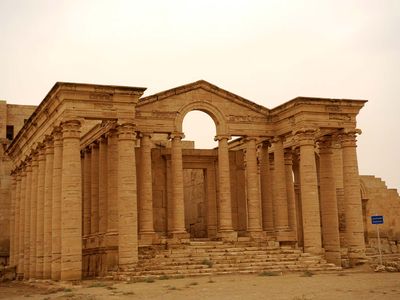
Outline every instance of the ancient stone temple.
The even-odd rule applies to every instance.
[[[339,267],[344,260],[354,264],[365,259],[364,221],[356,149],[356,137],[360,132],[356,126],[356,116],[367,101],[298,97],[271,110],[203,81],[199,81],[143,98],[144,88],[57,82],[5,150],[11,161],[11,210],[10,265],[16,265],[20,278],[42,278],[73,280],[88,276],[104,275],[110,272],[135,270],[141,249],[189,243],[194,240],[206,240],[233,243],[244,240],[250,243],[271,243],[280,247],[292,247],[313,255],[319,255]],[[217,148],[207,150],[195,149],[192,143],[183,141],[182,123],[186,113],[197,109],[208,114],[215,121]]]

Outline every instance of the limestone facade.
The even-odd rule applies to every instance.
[[[108,86],[68,83],[57,83],[48,94],[5,151],[12,162],[11,174],[10,264],[17,265],[18,277],[70,280],[103,275],[115,270],[132,271],[138,261],[138,247],[183,243],[199,238],[232,242],[244,237],[256,242],[270,241],[301,248],[306,252],[324,256],[330,262],[355,264],[365,258],[364,225],[356,149],[356,117],[366,101],[299,97],[273,109],[268,109],[203,81],[193,83],[143,98],[144,88]],[[185,115],[194,109],[208,113],[215,122],[218,148],[209,150],[193,149],[192,144],[183,141],[182,122]]]

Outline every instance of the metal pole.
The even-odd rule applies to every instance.
[[[380,237],[379,224],[375,225],[377,226],[377,231],[378,241],[379,257],[381,267],[383,265],[382,258],[381,246]]]

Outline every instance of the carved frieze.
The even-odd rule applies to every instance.
[[[136,117],[143,118],[163,119],[175,119],[177,114],[176,112],[172,112],[158,111],[154,110],[150,112],[148,111],[137,111],[136,113]]]
[[[228,116],[228,120],[229,122],[242,123],[263,123],[267,122],[267,118],[265,117],[254,116],[246,115],[230,115]]]
[[[332,120],[349,121],[351,120],[351,116],[347,115],[349,114],[333,113],[329,113],[329,119]]]

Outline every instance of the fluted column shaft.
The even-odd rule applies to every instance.
[[[123,124],[118,127],[118,212],[119,218],[118,227],[119,235],[118,240],[119,262],[119,268],[123,270],[132,268],[138,260],[138,248],[137,225],[137,190],[136,173],[135,150],[135,145],[136,135],[133,124]]]
[[[338,210],[336,192],[335,178],[334,176],[333,161],[332,142],[331,137],[326,137],[319,142],[320,168],[320,194],[321,214],[323,245],[325,252],[325,257],[327,261],[335,264],[341,266],[340,242],[339,233]]]
[[[151,140],[151,135],[148,133],[142,133],[141,136],[140,150],[141,156],[140,164],[141,168],[140,192],[139,219],[139,233],[144,234],[150,233],[150,234],[154,233],[153,215],[152,188],[152,175],[151,152],[151,148],[152,144]]]
[[[38,163],[38,178],[37,201],[37,220],[36,243],[36,278],[41,279],[43,278],[43,270],[44,248],[44,196],[45,166],[46,162],[45,161],[45,150],[43,144],[39,150]]]
[[[38,153],[34,152],[32,156],[32,163],[31,196],[31,203],[30,208],[31,212],[30,219],[30,245],[29,278],[36,278],[36,264],[37,258],[36,260],[37,248],[36,242],[37,224],[37,201],[38,179]]]
[[[278,235],[280,231],[286,231],[289,229],[288,216],[287,188],[286,183],[283,142],[281,138],[276,138],[273,140],[274,146],[274,193],[273,191],[274,196],[273,203],[274,211],[274,215],[275,229]]]
[[[172,220],[171,233],[173,234],[186,233],[185,227],[184,200],[183,169],[182,156],[182,149],[181,140],[183,137],[183,133],[175,133],[171,135],[171,165],[172,187],[172,202],[171,208],[173,212],[172,216]]]
[[[32,186],[32,170],[31,161],[29,160],[26,167],[26,187],[25,192],[26,190],[25,203],[25,215],[24,238],[24,279],[28,279],[30,276],[30,239],[31,231],[30,233],[31,219],[30,221],[31,215],[31,200],[32,192],[31,194]]]
[[[83,179],[83,233],[85,236],[91,234],[91,159],[91,150],[88,148],[84,150],[84,159],[83,166],[84,170]],[[108,176],[105,173],[104,176]]]
[[[230,182],[229,152],[228,145],[228,139],[231,137],[222,135],[215,138],[218,142],[218,173],[219,195],[219,208],[218,212],[219,224],[218,233],[224,235],[224,232],[233,232],[232,219],[231,189]]]
[[[365,256],[365,248],[364,233],[362,215],[362,207],[358,166],[356,147],[356,134],[360,132],[356,130],[346,132],[341,135],[341,141],[343,161],[343,174],[344,194],[345,212],[346,234],[346,241],[348,246],[349,256],[352,264],[356,263],[357,259],[363,259]]]
[[[299,164],[300,168],[300,173],[301,195],[303,228],[304,236],[304,251],[316,254],[320,254],[322,249],[321,239],[320,209],[319,205],[318,188],[317,175],[314,145],[315,145],[314,136],[314,130],[305,130],[303,131],[299,131],[297,135],[300,147],[300,160]]]
[[[14,266],[16,261],[15,256],[16,258],[15,251],[15,238],[16,240],[15,231],[15,222],[16,208],[15,204],[16,200],[16,187],[17,183],[16,180],[16,176],[17,176],[15,171],[12,172],[11,183],[11,201],[10,228],[10,235],[9,264],[10,266]]]
[[[91,202],[91,234],[99,233],[99,147],[97,142],[91,145]]]
[[[14,262],[17,267],[17,272],[18,270],[19,258],[19,236],[20,218],[19,209],[20,211],[21,195],[21,171],[20,167],[17,171],[16,182],[16,193],[15,206],[14,233],[15,240],[14,244],[15,262]]]
[[[53,164],[53,170],[52,199],[53,197],[52,206],[52,252],[51,275],[51,280],[59,280],[61,277],[61,226],[60,222],[61,218],[61,207],[62,185],[63,145],[61,127],[56,127],[53,132],[53,145],[54,149]]]
[[[99,154],[98,168],[99,172],[98,173],[98,184],[99,190],[98,194],[99,200],[99,212],[98,216],[99,220],[99,232],[104,234],[107,230],[107,178],[108,180],[107,173],[107,141],[103,136],[99,140],[99,151],[98,156]]]
[[[62,165],[62,190],[61,213],[61,280],[79,280],[82,276],[82,191],[80,145],[80,122],[76,120],[73,120],[62,123],[63,146]]]
[[[262,218],[263,230],[269,233],[272,233],[274,229],[273,212],[272,186],[270,183],[271,179],[270,166],[268,150],[270,143],[267,141],[262,144],[260,151],[261,156],[260,163],[260,177],[261,189],[262,211]]]
[[[44,190],[44,223],[43,227],[44,234],[43,245],[44,243],[43,275],[43,279],[51,279],[51,271],[52,249],[52,203],[53,181],[53,173],[54,153],[53,142],[51,138],[47,138],[45,142],[45,167]]]
[[[24,231],[25,225],[25,210],[26,188],[26,165],[24,165],[21,175],[21,186],[19,212],[19,222],[18,235],[19,243],[18,241],[19,249],[18,247],[19,253],[19,258],[17,272],[21,278],[22,278],[24,270],[24,237],[25,229]]]
[[[108,142],[108,148],[107,152],[108,156],[107,158],[108,160],[107,165],[108,163],[108,181],[107,179],[108,187],[107,191],[108,195],[107,199],[108,203],[107,205],[108,211],[107,216],[108,218],[107,223],[108,231],[116,231],[118,228],[118,200],[117,196],[118,190],[118,145],[117,134],[115,129],[111,129],[107,136]]]
[[[288,214],[288,221],[290,230],[293,231],[295,238],[297,235],[297,226],[296,205],[294,185],[293,164],[292,149],[287,149],[284,153],[285,166],[285,170],[286,188],[287,192]]]
[[[247,198],[248,216],[248,225],[247,229],[252,235],[252,232],[262,232],[261,215],[261,205],[260,192],[258,172],[257,160],[256,143],[256,137],[247,137],[246,140],[246,175]]]

